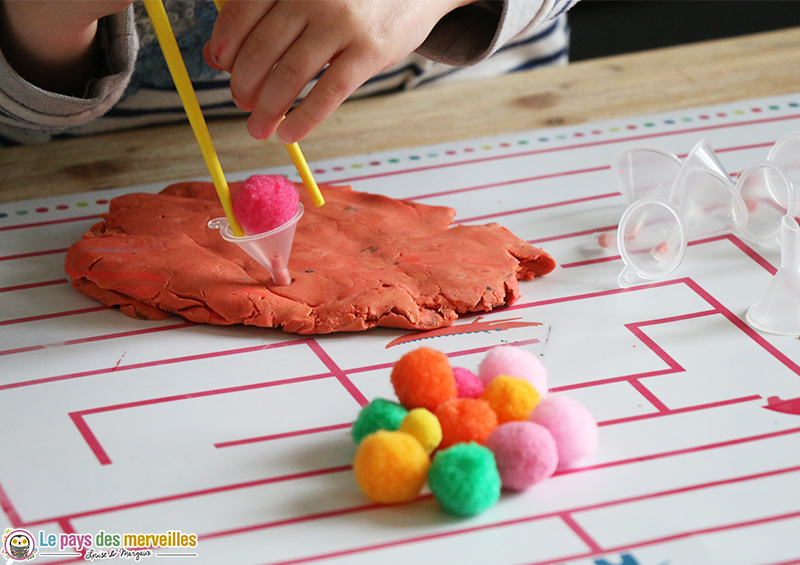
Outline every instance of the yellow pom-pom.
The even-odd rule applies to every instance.
[[[439,421],[433,413],[424,408],[415,408],[406,415],[401,424],[398,431],[408,433],[417,439],[427,454],[431,453],[440,445],[442,438],[442,429]]]
[[[386,504],[390,504],[410,501],[417,497],[425,483],[430,462],[429,457],[418,440],[405,432],[380,430],[363,439],[357,452],[353,467],[356,480],[363,493],[372,501]]]
[[[527,420],[540,399],[540,395],[535,388],[528,380],[505,375],[498,375],[485,389],[480,398],[489,404],[496,413],[499,424],[511,421],[520,421]]]

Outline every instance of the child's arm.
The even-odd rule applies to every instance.
[[[124,11],[134,0],[0,0],[0,49],[11,67],[25,80],[45,90],[78,97],[83,96],[88,81],[101,75],[103,64],[95,39],[99,18]]]
[[[248,121],[248,128],[253,138],[264,139],[276,132],[281,141],[287,143],[298,141],[326,118],[359,86],[378,72],[392,65],[419,47],[442,17],[457,7],[469,4],[471,0],[280,0],[243,1],[231,0],[222,7],[213,34],[203,53],[210,66],[231,72],[231,89],[234,100],[239,107],[252,113]],[[282,119],[301,91],[326,65],[330,65],[311,91],[282,124]]]

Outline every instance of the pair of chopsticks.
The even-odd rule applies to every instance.
[[[190,79],[173,31],[161,0],[144,0],[144,6],[151,20],[160,45],[189,121],[210,173],[219,198],[233,234],[238,237],[244,236],[244,232],[234,217],[232,209],[232,202],[228,185],[215,150],[195,92]],[[324,200],[297,142],[285,146],[316,207],[324,204]],[[222,6],[223,0],[213,0],[219,10]]]

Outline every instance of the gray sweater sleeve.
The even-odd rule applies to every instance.
[[[547,23],[562,13],[578,0],[484,0],[457,9],[446,15],[436,26],[416,52],[433,61],[456,66],[465,66],[479,63],[490,56],[519,34],[530,29]]]
[[[55,134],[88,123],[107,112],[121,97],[130,79],[134,66],[138,44],[133,18],[133,11],[131,7],[125,12],[104,18],[99,21],[98,36],[105,59],[105,74],[100,78],[94,79],[86,85],[86,93],[83,98],[73,97],[46,91],[31,84],[19,76],[0,52],[0,132],[17,130],[26,133]]]

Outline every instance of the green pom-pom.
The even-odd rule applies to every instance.
[[[428,484],[435,497],[446,511],[452,514],[462,516],[474,516],[488,509],[496,503],[501,493],[501,481],[493,454],[489,449],[476,443],[458,443],[436,454],[428,474]]]
[[[400,426],[408,411],[399,403],[380,398],[376,398],[361,410],[356,420],[352,425],[351,434],[355,443],[360,443],[363,438],[379,430],[396,431]]]

